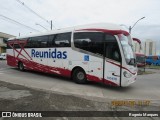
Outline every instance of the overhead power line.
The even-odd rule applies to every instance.
[[[36,15],[40,18],[47,22],[47,23],[52,24],[50,22],[40,15],[34,11],[23,2],[19,0],[16,0],[16,1],[25,7],[31,12]]]
[[[21,23],[17,21],[12,19],[0,14],[0,17],[4,20],[8,20],[8,21],[13,23],[24,27],[31,30],[35,31],[40,32],[40,31],[28,26]]]
[[[42,27],[43,28],[48,31],[49,30],[40,24],[36,23],[34,24],[37,25],[38,25]]]

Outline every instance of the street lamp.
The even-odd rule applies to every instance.
[[[146,17],[143,17],[141,18],[135,22],[133,26],[131,26],[133,27],[129,26],[129,32],[131,35],[131,31],[136,24],[141,20],[145,18]]]
[[[47,30],[47,31],[49,30],[40,24],[36,23],[36,25],[38,25]]]

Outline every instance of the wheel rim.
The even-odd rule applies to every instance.
[[[20,66],[20,70],[23,70],[23,64],[21,62]]]
[[[83,80],[85,77],[84,73],[82,72],[78,72],[77,77],[79,80]]]

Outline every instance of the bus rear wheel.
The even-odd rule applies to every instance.
[[[18,67],[20,71],[24,71],[24,66],[22,62],[19,62],[18,65]]]
[[[84,71],[83,70],[83,69],[78,68],[74,70],[73,73],[72,77],[75,82],[79,84],[83,84],[86,83],[87,79],[86,81],[86,75]]]

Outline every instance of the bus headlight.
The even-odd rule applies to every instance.
[[[130,78],[132,76],[129,72],[125,71],[123,73],[126,78]]]

